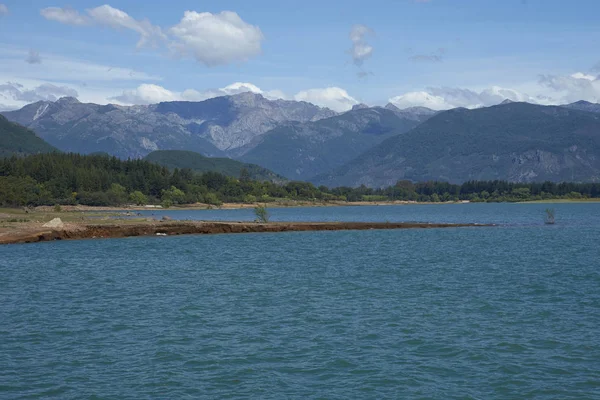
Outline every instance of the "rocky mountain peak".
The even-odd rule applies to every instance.
[[[369,106],[363,103],[361,103],[352,106],[352,110],[368,109],[369,107]]]
[[[61,105],[65,106],[63,105],[79,104],[80,102],[77,98],[69,96],[65,96],[67,97],[62,97],[58,99],[55,103]]]
[[[239,107],[255,107],[268,100],[266,99],[260,94],[252,92],[245,92],[229,96],[229,100],[234,104]]]
[[[384,108],[395,112],[401,111],[398,107],[391,103],[387,103]]]

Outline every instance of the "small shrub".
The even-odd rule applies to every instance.
[[[266,223],[268,223],[270,217],[266,207],[264,206],[258,206],[254,208],[255,217],[256,215],[257,219],[257,222]]]
[[[135,191],[130,194],[129,199],[132,202],[136,205],[141,206],[142,206],[148,203],[148,199],[146,195],[145,195],[140,191]]]
[[[209,192],[204,195],[204,202],[208,204],[218,206],[222,205],[222,202],[215,193]]]
[[[58,204],[57,203],[54,207],[54,212],[59,213],[63,210],[62,209],[60,205]]]

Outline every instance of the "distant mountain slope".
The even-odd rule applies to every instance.
[[[414,118],[404,118],[392,111],[378,107],[373,108],[355,107],[356,108],[338,116],[302,124],[287,124],[276,128],[262,136],[252,143],[253,148],[239,158],[244,161],[259,164],[291,179],[304,180],[342,165],[389,137],[401,134],[417,126],[420,121]]]
[[[425,107],[418,106],[401,109],[389,102],[384,108],[394,112],[400,117],[408,119],[412,119],[421,122],[440,112]]]
[[[340,168],[312,179],[313,183],[334,186],[344,185],[355,186],[363,184],[374,187],[390,185],[402,179],[417,181],[438,180],[453,182],[462,182],[470,180],[507,180],[517,182],[546,181],[575,181],[600,182],[600,115],[556,106],[542,106],[525,103],[510,103],[476,110],[456,109],[439,113],[406,134],[390,138]]]
[[[158,149],[175,149],[196,151],[208,156],[223,156],[228,151],[248,144],[256,137],[287,121],[307,122],[336,115],[333,111],[304,102],[278,100],[272,101],[254,93],[243,93],[238,95],[219,97],[200,102],[168,102],[145,106],[130,106],[84,104],[73,98],[62,98],[55,102],[42,101],[28,105],[19,110],[2,113],[9,119],[35,130],[41,137],[62,150],[83,153],[105,152],[123,158],[138,158]]]
[[[44,140],[36,136],[34,132],[18,124],[8,121],[4,116],[0,115],[0,157],[7,157],[13,155],[26,155],[51,152],[58,150],[44,141]]]
[[[574,103],[568,104],[561,106],[563,107],[576,110],[584,111],[596,113],[600,113],[600,104],[588,102],[582,100]]]
[[[267,169],[254,164],[249,164],[226,158],[210,158],[194,152],[178,150],[159,150],[148,154],[144,159],[150,162],[165,166],[171,169],[177,168],[182,169],[187,168],[199,172],[217,172],[232,177],[239,178],[243,169],[247,170],[251,179],[256,180],[276,182],[285,182],[287,179]]]

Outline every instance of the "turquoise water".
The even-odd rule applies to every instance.
[[[370,399],[395,398],[476,399],[599,399],[600,391],[600,204],[556,204],[557,225],[543,225],[543,209],[549,205],[499,205],[472,205],[287,209],[271,210],[274,220],[403,220],[501,223],[493,228],[318,232],[160,237],[55,242],[0,247],[0,398],[114,399],[251,398],[280,399],[285,398]],[[172,217],[203,219],[253,219],[251,211],[167,212]]]

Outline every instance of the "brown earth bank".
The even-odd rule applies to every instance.
[[[277,222],[267,223],[245,222],[204,222],[196,221],[148,222],[122,224],[118,223],[104,224],[67,223],[60,228],[46,228],[37,224],[23,224],[15,229],[0,231],[0,244],[30,243],[57,240],[93,239],[98,238],[118,238],[140,236],[165,236],[195,234],[216,234],[272,232],[360,230],[383,229],[447,228],[494,226],[479,224],[416,223],[360,222]]]

